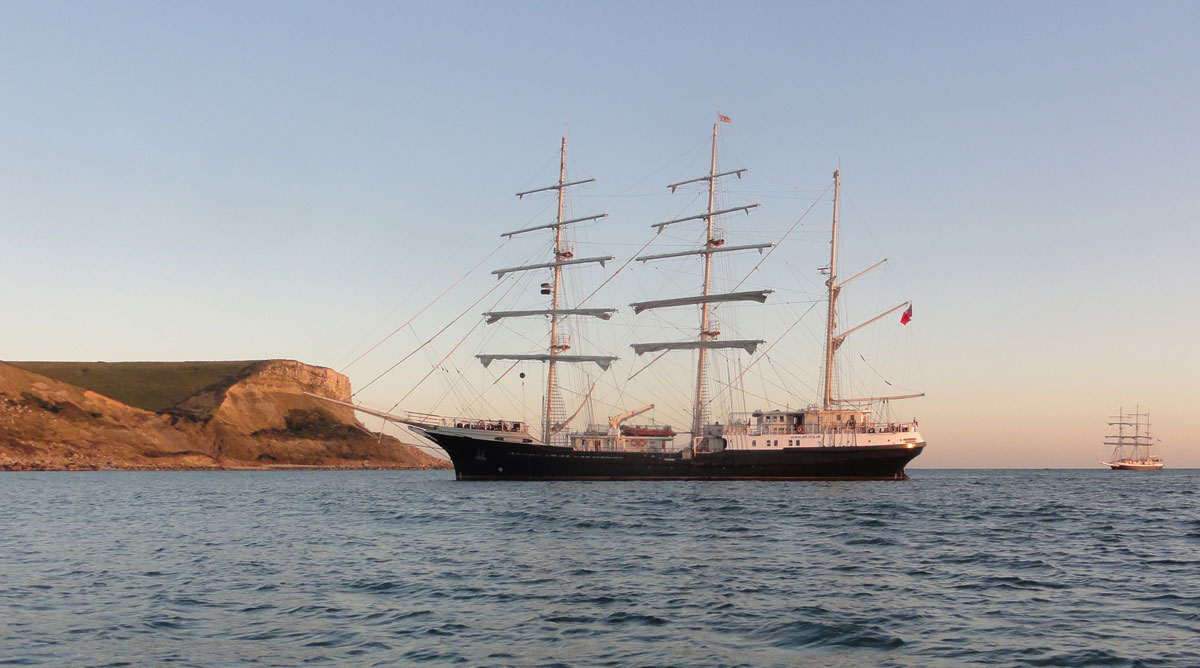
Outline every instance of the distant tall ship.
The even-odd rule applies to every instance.
[[[1141,413],[1139,407],[1132,413],[1124,413],[1123,409],[1108,422],[1109,432],[1103,445],[1114,447],[1109,461],[1101,461],[1100,463],[1114,470],[1163,470],[1163,463],[1160,457],[1154,455],[1152,451],[1154,446],[1150,430],[1149,412]]]
[[[720,207],[716,203],[717,183],[723,179],[741,176],[746,170],[719,171],[717,159],[717,122],[713,125],[711,166],[705,176],[669,185],[671,191],[690,184],[701,184],[708,198],[706,211],[652,225],[659,234],[667,227],[699,224],[706,233],[701,248],[634,258],[642,263],[693,255],[700,260],[703,277],[695,294],[630,304],[634,315],[663,308],[698,307],[699,320],[689,339],[631,344],[635,355],[692,350],[698,361],[692,381],[675,388],[674,396],[692,394],[691,421],[684,444],[675,445],[676,429],[660,425],[631,425],[624,422],[653,408],[650,404],[612,416],[608,422],[573,431],[567,428],[579,411],[568,414],[558,390],[562,364],[596,365],[604,372],[618,359],[614,355],[577,353],[559,325],[568,318],[610,319],[617,309],[572,306],[565,303],[564,272],[584,264],[605,264],[612,256],[577,257],[563,233],[571,226],[608,215],[565,216],[564,191],[595,179],[570,181],[566,172],[566,142],[563,138],[558,183],[517,194],[519,198],[547,190],[557,194],[557,215],[552,222],[504,233],[504,238],[542,231],[553,235],[548,261],[492,271],[500,278],[512,273],[540,271],[550,274],[539,290],[545,302],[531,308],[483,313],[487,324],[518,318],[541,317],[548,321],[548,341],[540,352],[477,354],[485,368],[497,360],[546,363],[546,382],[539,436],[532,434],[528,421],[409,413],[397,415],[356,406],[358,410],[404,424],[441,447],[451,457],[458,480],[819,479],[906,479],[905,467],[927,445],[913,421],[877,420],[868,404],[921,396],[917,394],[855,398],[838,397],[834,385],[835,354],[849,334],[890,314],[902,311],[900,322],[906,325],[912,314],[911,302],[904,302],[853,328],[839,328],[835,304],[843,287],[884,262],[844,279],[837,273],[840,174],[833,172],[833,217],[828,264],[820,269],[827,289],[821,401],[798,409],[793,397],[775,398],[776,406],[730,414],[725,422],[709,419],[708,354],[719,349],[753,354],[764,340],[723,337],[713,310],[728,302],[766,302],[772,289],[717,291],[712,278],[714,255],[774,248],[774,243],[728,245],[720,217],[733,213],[748,213],[759,204]]]

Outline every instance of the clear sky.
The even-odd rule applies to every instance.
[[[901,385],[928,393],[897,410],[917,417],[930,444],[919,466],[1090,467],[1101,457],[1104,420],[1123,404],[1150,408],[1168,466],[1200,466],[1199,409],[1200,215],[1200,2],[1007,2],[1003,3],[157,2],[52,3],[11,1],[0,4],[0,305],[0,358],[15,360],[150,360],[291,358],[340,369],[499,246],[499,233],[548,219],[547,201],[518,202],[512,193],[554,181],[559,137],[568,134],[571,176],[598,178],[572,202],[580,215],[606,210],[609,220],[580,232],[623,260],[649,239],[649,225],[679,214],[693,200],[668,197],[664,184],[704,173],[709,132],[718,109],[735,120],[722,128],[722,167],[751,169],[736,196],[764,201],[745,237],[757,241],[788,228],[827,185],[840,161],[845,184],[846,271],[889,255],[887,277],[914,306],[915,319],[890,346],[906,352]],[[407,330],[346,371],[361,388],[495,284],[485,271],[527,261],[526,248],[501,252]],[[813,293],[829,214],[826,197],[787,247],[790,269]],[[408,362],[359,397],[387,409],[454,344],[456,338]],[[817,369],[807,367],[804,390],[814,387]],[[413,408],[438,403],[417,392]]]

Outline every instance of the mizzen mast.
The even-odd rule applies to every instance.
[[[837,285],[837,253],[840,183],[840,170],[834,170],[834,191],[830,261],[828,267],[828,277],[826,283],[828,290],[828,295],[823,388],[823,399],[822,408],[826,411],[830,410],[833,402],[832,395],[832,378],[835,349],[834,340],[834,332],[836,325],[836,300],[841,286]]]
[[[885,311],[858,325],[835,335],[837,323],[836,312],[836,301],[843,287],[887,262],[886,258],[838,283],[837,266],[838,238],[840,205],[840,169],[834,171],[834,193],[830,248],[830,260],[828,266],[820,268],[821,273],[827,275],[827,317],[825,337],[825,357],[823,367],[823,387],[822,410],[827,411],[833,410],[835,404],[847,404],[877,401],[897,400],[924,396],[924,393],[888,396],[853,398],[834,398],[833,379],[835,354],[850,334],[863,328],[904,307],[910,307],[901,322],[906,324],[911,314],[911,302],[906,301]]]
[[[556,436],[565,425],[563,406],[557,398],[558,363],[594,363],[606,370],[618,358],[609,356],[569,355],[563,354],[572,347],[566,337],[559,337],[560,318],[567,316],[589,316],[608,320],[616,308],[562,309],[563,267],[597,262],[602,266],[614,256],[574,258],[574,250],[565,242],[563,231],[566,226],[607,217],[607,213],[564,220],[565,192],[567,188],[594,182],[592,178],[570,182],[566,181],[566,137],[561,142],[559,179],[555,185],[517,193],[519,199],[531,194],[553,190],[557,191],[557,214],[554,222],[504,233],[500,236],[511,238],[517,235],[551,228],[554,232],[554,258],[552,262],[506,268],[492,271],[499,279],[510,273],[551,268],[553,275],[552,281],[542,285],[542,293],[550,296],[550,309],[541,309],[488,312],[484,314],[488,325],[509,317],[550,316],[550,337],[547,354],[485,354],[475,356],[486,366],[496,359],[541,361],[548,362],[546,396],[542,408],[543,442],[564,441]]]
[[[706,225],[705,245],[701,248],[688,251],[637,257],[640,262],[691,255],[702,255],[704,264],[702,292],[699,296],[631,303],[636,315],[651,309],[685,305],[701,305],[698,339],[694,341],[646,343],[633,344],[634,351],[639,355],[649,352],[676,350],[698,350],[698,356],[691,429],[693,441],[703,436],[703,428],[707,421],[707,350],[741,348],[752,354],[762,340],[718,340],[720,329],[712,315],[713,304],[731,301],[749,301],[764,302],[771,290],[761,290],[719,294],[712,293],[712,256],[719,252],[754,250],[761,251],[775,244],[757,244],[723,248],[725,240],[714,225],[717,217],[730,213],[749,210],[758,207],[759,203],[716,210],[716,185],[719,178],[730,176],[741,177],[745,169],[717,172],[717,143],[719,123],[714,123],[709,175],[669,185],[669,189],[674,193],[679,186],[707,181],[708,199],[707,212],[652,225],[660,233],[668,226],[684,222],[703,220]],[[727,118],[721,117],[722,121],[729,122]]]

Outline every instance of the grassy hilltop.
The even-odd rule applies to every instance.
[[[160,411],[174,407],[203,388],[238,374],[256,361],[199,361],[190,362],[9,362],[19,368],[113,398],[127,405],[151,411]]]

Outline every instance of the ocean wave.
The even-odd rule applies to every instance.
[[[905,641],[898,636],[889,633],[877,625],[852,621],[838,622],[826,622],[807,620],[799,620],[770,624],[758,630],[755,635],[773,646],[793,649],[804,648],[838,647],[880,649],[895,649],[904,645]]]

